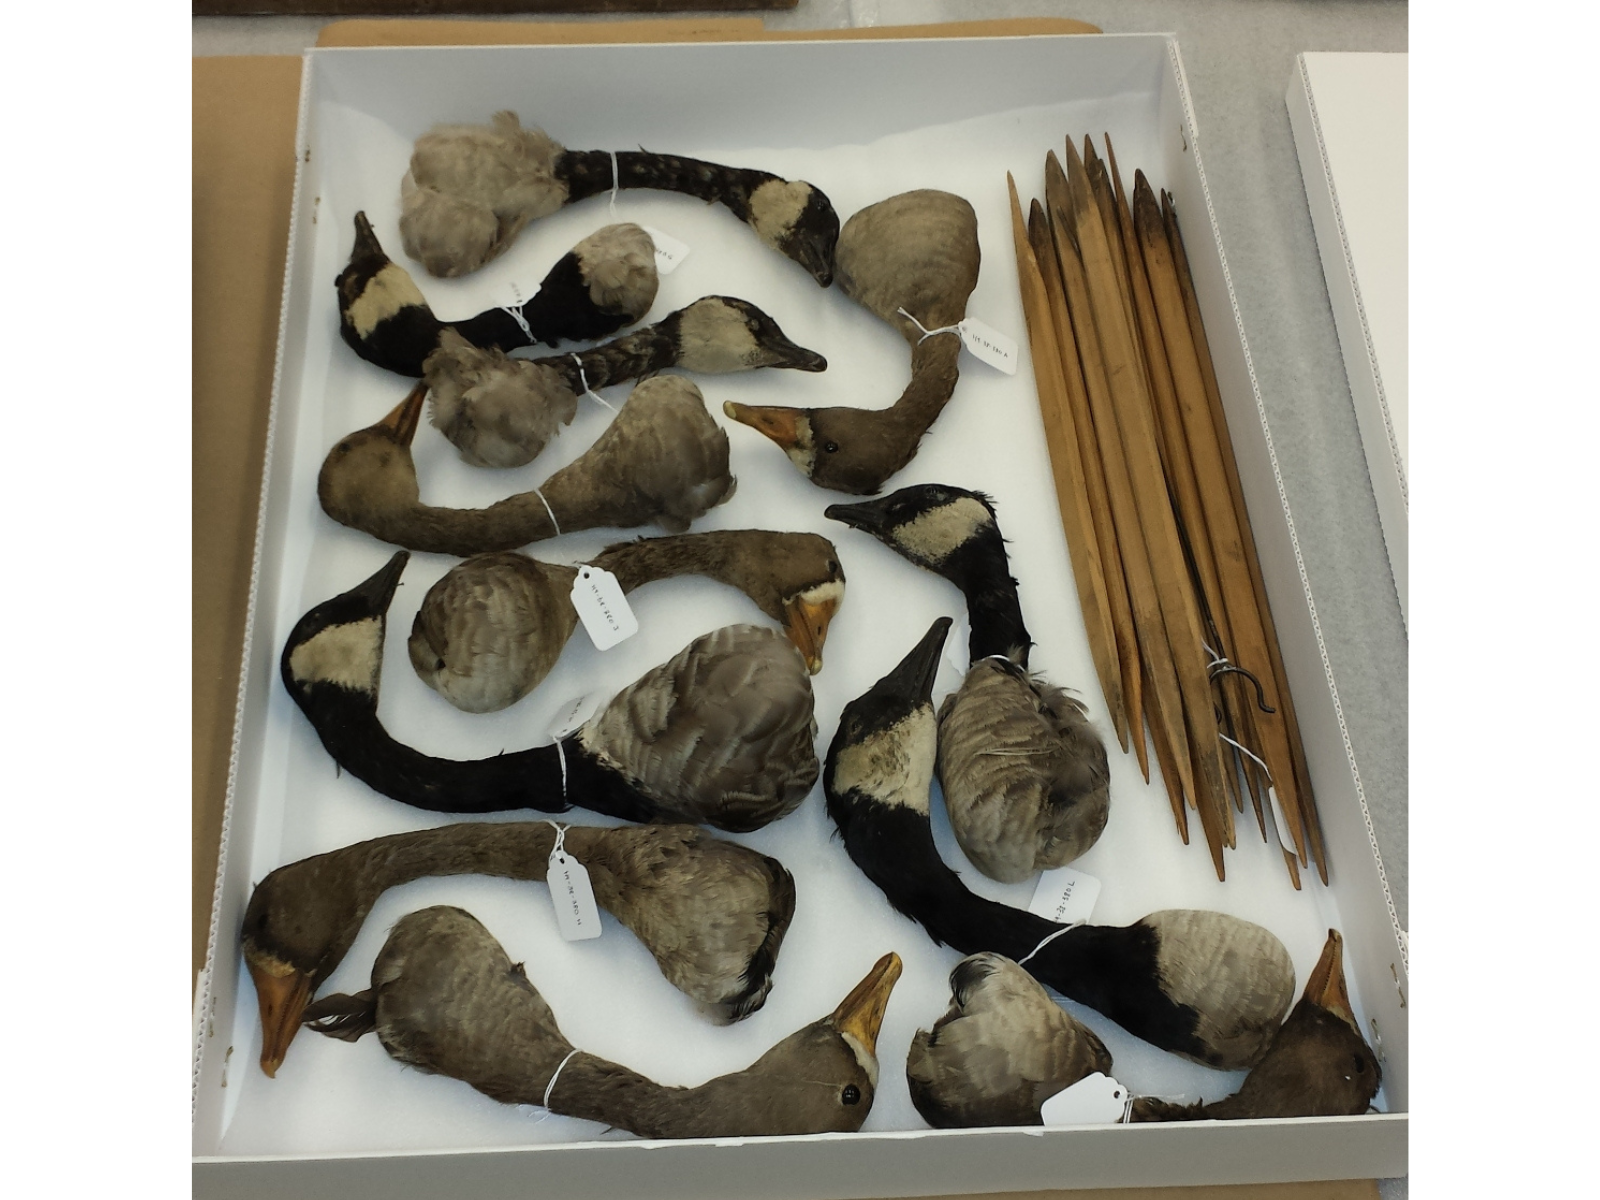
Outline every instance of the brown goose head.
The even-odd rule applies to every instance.
[[[420,504],[420,492],[410,447],[422,415],[427,383],[419,383],[400,404],[379,422],[345,436],[330,450],[318,475],[318,495],[323,507],[336,520],[359,527],[364,512],[401,512]]]

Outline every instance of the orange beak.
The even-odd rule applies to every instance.
[[[795,596],[784,603],[784,627],[787,635],[803,656],[809,673],[815,675],[821,670],[823,663],[822,653],[830,623],[839,605],[839,599],[834,595],[814,602],[802,596]]]
[[[1318,962],[1308,978],[1303,997],[1338,1016],[1359,1033],[1359,1027],[1351,1005],[1342,966],[1342,936],[1331,928]]]
[[[419,424],[428,387],[425,381],[417,384],[408,395],[404,401],[373,427],[387,429],[399,445],[410,447]]]
[[[730,418],[758,430],[785,450],[792,449],[799,441],[798,422],[801,410],[787,407],[769,406],[749,406],[730,401],[724,403],[724,413]]]
[[[834,1026],[842,1033],[849,1033],[858,1040],[868,1053],[875,1054],[876,1042],[891,991],[902,974],[903,966],[898,954],[891,952],[881,958],[867,975],[844,999],[832,1015]]]
[[[300,1025],[302,1015],[311,997],[311,979],[308,974],[273,960],[252,960],[247,958],[247,966],[257,991],[263,1041],[260,1063],[263,1071],[270,1077],[274,1077]]]

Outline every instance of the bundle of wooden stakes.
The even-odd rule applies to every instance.
[[[1142,172],[1137,172],[1131,207],[1107,136],[1104,162],[1086,137],[1082,157],[1068,139],[1065,170],[1053,151],[1045,161],[1045,203],[1034,200],[1025,222],[1015,184],[1008,173],[1018,269],[1039,398],[1063,523],[1097,673],[1124,753],[1130,740],[1147,781],[1146,719],[1181,837],[1189,842],[1187,809],[1196,810],[1219,879],[1224,878],[1223,849],[1236,847],[1234,816],[1249,795],[1264,839],[1270,808],[1290,878],[1300,888],[1300,867],[1313,861],[1324,884],[1328,879],[1323,839],[1214,372],[1174,208],[1165,191],[1158,201]]]

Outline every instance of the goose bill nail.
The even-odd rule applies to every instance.
[[[835,1027],[842,1033],[848,1033],[856,1038],[871,1052],[875,1052],[875,1046],[890,994],[903,969],[899,956],[892,952],[879,960],[868,974],[841,1002],[833,1015]]]
[[[263,1040],[260,1062],[263,1072],[273,1078],[299,1028],[302,1015],[310,999],[311,981],[308,975],[296,970],[280,975],[271,973],[257,963],[248,963],[248,968],[257,990]]]

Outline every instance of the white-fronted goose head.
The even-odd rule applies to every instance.
[[[771,987],[772,971],[794,908],[794,879],[778,861],[690,826],[629,826],[607,829],[572,826],[565,831],[564,851],[587,868],[597,902],[643,940],[670,983],[698,1002],[715,1021],[736,1021],[761,1007]],[[463,824],[373,839],[276,868],[255,887],[246,910],[241,937],[242,953],[257,990],[263,1034],[261,1066],[270,1077],[281,1064],[308,1002],[342,962],[376,900],[390,888],[422,877],[477,874],[543,882],[557,834],[554,826],[540,823]]]
[[[738,833],[754,830],[796,809],[818,777],[813,696],[805,660],[781,632],[752,626],[728,626],[703,636],[623,690],[575,734],[549,745],[468,761],[429,757],[391,738],[378,717],[380,671],[388,608],[408,555],[401,551],[368,580],[307,612],[291,631],[279,661],[284,686],[312,724],[327,751],[343,769],[384,795],[431,812],[478,813],[524,809],[558,813],[576,805],[629,820],[707,824]]]
[[[825,194],[806,181],[787,181],[770,173],[645,151],[568,151],[538,129],[523,129],[515,113],[497,112],[489,126],[441,125],[418,139],[402,186],[401,228],[406,252],[421,261],[432,275],[451,276],[469,273],[502,253],[526,224],[574,202],[618,188],[668,190],[722,204],[753,229],[762,241],[801,265],[825,288],[833,279],[833,251],[840,234],[838,218]]]
[[[530,300],[517,307],[491,308],[467,319],[440,321],[409,274],[386,255],[364,213],[355,216],[355,242],[349,262],[337,278],[341,337],[358,355],[377,366],[411,377],[422,376],[424,363],[439,346],[443,332],[453,328],[468,344],[485,349],[508,350],[541,342],[553,346],[563,340],[592,342],[642,318],[654,302],[658,280],[652,239],[641,227],[631,224],[610,224],[583,239],[554,265]]]
[[[913,458],[921,439],[952,396],[958,376],[959,337],[953,332],[938,332],[961,321],[978,277],[980,256],[975,215],[968,201],[948,193],[923,189],[892,197],[852,215],[840,236],[836,258],[841,287],[854,299],[896,328],[912,347],[911,380],[901,397],[887,409],[723,405],[727,415],[762,432],[783,449],[795,466],[818,486],[858,495],[872,494]]]
[[[579,619],[569,597],[578,567],[545,563],[516,553],[504,552],[467,558],[430,587],[415,618],[408,646],[417,675],[457,707],[470,712],[496,712],[525,697],[550,672]],[[685,575],[703,575],[743,591],[766,614],[781,625],[814,675],[820,668],[829,624],[843,597],[845,579],[835,548],[826,538],[810,533],[739,530],[692,533],[611,545],[591,562],[615,575],[625,594],[656,580]]]
[[[324,511],[336,521],[408,549],[462,556],[513,548],[568,532],[600,527],[629,528],[653,522],[670,532],[684,532],[690,522],[731,496],[736,482],[728,470],[728,439],[705,410],[702,393],[691,381],[679,376],[658,376],[638,384],[610,426],[586,453],[545,480],[536,491],[521,493],[483,509],[440,508],[422,503],[410,447],[420,416],[427,385],[421,384],[382,421],[344,437],[330,450],[318,477],[318,494]]]
[[[940,618],[898,667],[844,709],[823,770],[826,804],[849,854],[895,910],[922,924],[933,940],[967,955],[990,949],[1023,964],[1036,979],[1073,1000],[1088,1005],[1152,1044],[1217,1069],[1236,1070],[1251,1067],[1266,1051],[1294,996],[1294,971],[1286,948],[1269,930],[1227,914],[1201,910],[1163,910],[1124,927],[1081,925],[1069,929],[1034,914],[973,895],[938,855],[929,823],[929,791],[936,751],[931,690],[950,618]]]
[[[953,831],[966,856],[985,874],[1003,882],[1020,882],[1038,871],[1064,866],[1091,848],[1104,830],[1109,816],[1109,766],[1103,741],[1078,700],[1027,669],[1031,643],[992,502],[980,493],[939,483],[903,488],[882,499],[829,507],[824,514],[872,535],[903,557],[953,582],[964,593],[969,619],[971,665],[959,689],[939,709],[938,770]]]
[[[691,1088],[663,1086],[634,1071],[574,1048],[561,1032],[551,1008],[535,988],[522,964],[513,964],[499,943],[474,917],[460,909],[438,907],[410,914],[397,923],[374,964],[372,989],[350,996],[333,996],[307,1010],[306,1018],[319,1032],[353,1041],[374,1029],[387,1052],[402,1063],[461,1080],[502,1103],[543,1105],[555,1113],[597,1121],[647,1138],[744,1137],[856,1131],[871,1109],[878,1073],[875,1042],[890,993],[902,970],[899,957],[886,954],[832,1013],[785,1038],[748,1067]]]

